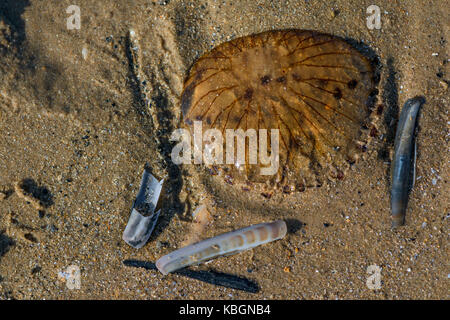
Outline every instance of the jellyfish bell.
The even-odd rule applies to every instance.
[[[369,60],[348,43],[339,37],[307,30],[279,30],[238,38],[221,44],[199,58],[193,65],[185,82],[181,102],[184,126],[193,133],[195,121],[202,121],[203,130],[212,129],[222,133],[224,159],[229,156],[227,151],[234,151],[232,158],[215,165],[214,171],[228,183],[250,186],[269,185],[276,188],[285,186],[284,190],[301,189],[305,186],[316,186],[328,178],[342,177],[349,163],[354,162],[364,140],[363,131],[371,112],[366,103],[376,86],[373,68]],[[226,133],[240,131],[244,133],[244,154],[242,154],[242,137],[229,138]],[[211,169],[211,163],[203,165]],[[276,170],[271,170],[276,162]]]

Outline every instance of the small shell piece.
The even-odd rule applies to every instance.
[[[171,272],[193,264],[198,264],[220,256],[229,255],[241,252],[263,244],[283,238],[287,232],[287,228],[286,223],[282,220],[278,220],[274,222],[258,224],[217,236],[182,248],[160,258],[156,263],[158,270],[165,275]]]
[[[82,50],[82,56],[84,60],[86,60],[88,56],[88,51],[86,47],[85,46]]]
[[[133,247],[137,249],[141,248],[148,240],[154,228],[160,213],[160,210],[154,213],[162,187],[163,180],[159,181],[145,169],[142,178],[139,192],[133,205],[131,214],[128,222],[123,234],[123,240]]]

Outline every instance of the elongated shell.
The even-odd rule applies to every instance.
[[[411,185],[410,183],[411,167],[413,163],[414,137],[414,133],[417,115],[420,107],[424,102],[424,97],[415,97],[407,101],[403,107],[399,120],[396,133],[394,150],[394,159],[392,163],[392,176],[391,199],[392,227],[396,227],[404,224],[406,210],[409,190]]]
[[[182,248],[160,258],[156,263],[158,270],[165,275],[171,272],[193,264],[198,264],[217,257],[221,256],[234,254],[263,244],[283,238],[286,234],[287,230],[286,222],[279,220],[274,222],[258,224],[217,236]]]

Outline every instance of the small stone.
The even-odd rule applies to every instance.
[[[36,266],[31,270],[31,274],[35,274],[41,271],[42,268],[40,266]]]
[[[332,19],[336,18],[337,15],[339,15],[340,11],[339,9],[334,8],[329,11],[329,16],[330,20],[334,20]]]

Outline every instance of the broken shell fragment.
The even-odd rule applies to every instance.
[[[139,191],[135,201],[134,202],[129,220],[123,234],[123,240],[134,248],[139,249],[147,242],[154,228],[160,213],[159,209],[155,214],[155,209],[158,201],[164,180],[159,181],[146,170],[144,170]]]
[[[201,205],[192,213],[193,219],[193,223],[187,238],[181,244],[183,247],[197,242],[201,240],[201,236],[209,225],[212,223],[213,218],[205,205]]]
[[[282,220],[278,220],[274,222],[258,224],[217,236],[182,248],[160,258],[156,263],[158,270],[165,275],[169,273],[190,265],[201,263],[220,256],[226,256],[238,253],[266,243],[281,239],[286,235],[287,231],[286,223]]]

